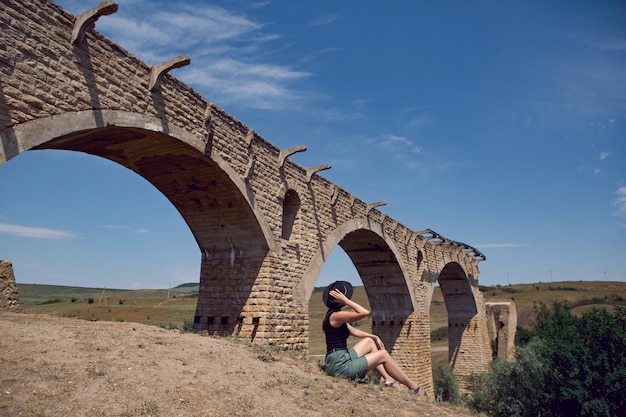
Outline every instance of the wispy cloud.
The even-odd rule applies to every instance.
[[[118,225],[103,225],[102,228],[109,229],[129,229],[129,227],[128,226]]]
[[[616,191],[617,197],[614,202],[614,206],[616,207],[615,215],[624,218],[626,221],[626,186],[622,186]]]
[[[263,24],[252,20],[243,13],[231,11],[216,5],[196,3],[192,6],[178,3],[171,3],[171,8],[151,13],[152,5],[146,1],[135,1],[117,13],[98,22],[97,29],[150,65],[165,61],[182,54],[188,55],[191,59],[191,65],[181,69],[172,74],[194,88],[201,89],[210,101],[218,102],[223,106],[239,106],[243,108],[284,109],[303,99],[303,94],[293,83],[311,76],[310,72],[300,71],[272,60],[270,43],[281,38],[280,34],[265,32]],[[333,20],[333,16],[327,16],[317,24],[328,23]]]
[[[590,124],[594,127],[596,127],[602,130],[607,129],[611,129],[615,127],[615,125],[616,119],[612,118],[609,118],[609,119],[593,122]]]
[[[335,14],[329,14],[331,15],[326,15],[318,17],[312,21],[309,24],[305,25],[309,27],[320,26],[324,26],[332,23],[338,20],[339,16]]]
[[[69,231],[54,229],[35,227],[26,226],[3,223],[0,223],[0,233],[4,233],[16,236],[40,239],[76,239],[81,237],[79,233]]]
[[[607,152],[601,152],[599,158],[600,160],[604,160],[605,159],[611,155],[611,153]]]
[[[436,123],[436,120],[430,115],[425,113],[430,111],[430,106],[421,106],[417,107],[413,106],[405,109],[398,114],[398,120],[406,126],[407,128],[415,130],[427,125],[431,125]]]
[[[132,227],[121,225],[103,225],[102,228],[109,229],[126,230],[130,230],[131,228]],[[149,229],[143,228],[138,228],[140,229],[136,229],[132,230],[136,233],[141,234],[149,233],[150,231]]]
[[[407,149],[411,152],[416,153],[420,153],[422,150],[418,146],[414,145],[411,141],[404,137],[391,134],[387,134],[382,137],[382,145],[387,149],[394,152],[401,151],[406,151]]]

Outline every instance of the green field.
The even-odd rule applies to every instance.
[[[155,290],[124,290],[29,284],[17,284],[23,313],[38,313],[64,317],[74,317],[87,320],[129,321],[169,328],[188,329],[194,318],[198,292],[198,284],[189,284],[171,289]],[[606,282],[570,281],[566,282],[529,284],[507,286],[481,287],[485,301],[496,301],[513,300],[516,304],[518,316],[518,325],[526,327],[532,319],[535,305],[539,303],[550,304],[554,301],[566,300],[575,307],[574,312],[581,312],[590,308],[610,308],[614,305],[626,305],[626,282]],[[325,347],[321,324],[326,310],[321,300],[323,288],[315,288],[310,300],[310,331],[309,342],[311,355],[324,355]],[[431,331],[447,327],[447,312],[442,294],[437,286],[434,293],[430,311]],[[447,360],[447,341],[445,336],[433,342],[433,364]],[[353,300],[369,308],[365,290],[363,286],[355,288]],[[371,331],[371,318],[358,324],[364,331]]]
[[[170,328],[183,328],[186,322],[193,322],[198,294],[198,285],[187,285],[171,289],[157,290],[126,290],[30,284],[17,284],[21,306],[24,313],[32,313],[47,314],[63,317],[73,317],[89,320],[125,321],[136,322]]]

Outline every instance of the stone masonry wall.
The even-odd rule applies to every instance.
[[[517,328],[517,312],[515,302],[511,301],[491,302],[486,303],[487,328],[489,333],[489,338],[497,357],[506,360],[514,360],[515,356],[515,336]]]
[[[5,260],[0,260],[0,311],[9,311],[18,312],[22,310],[19,302],[19,296],[13,269],[12,263]]]

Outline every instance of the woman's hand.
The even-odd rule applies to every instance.
[[[348,300],[349,300],[346,296],[346,295],[336,289],[332,290],[329,294],[337,303],[344,305],[345,305]]]
[[[374,341],[379,350],[384,350],[385,348],[385,347],[381,339],[376,335],[372,335],[371,337]]]

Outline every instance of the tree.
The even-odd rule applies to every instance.
[[[594,309],[586,312],[579,316],[572,314],[570,306],[565,302],[554,302],[552,309],[542,304],[539,308],[534,326],[536,337],[543,341],[544,345],[538,351],[543,363],[547,365],[551,371],[548,376],[547,384],[552,390],[549,407],[555,415],[610,416],[626,415],[626,402],[623,392],[626,388],[626,309],[617,306],[615,314],[611,314],[605,309]]]
[[[543,304],[538,307],[531,340],[526,346],[519,348],[515,363],[495,359],[488,374],[473,377],[470,381],[473,385],[473,395],[469,403],[476,409],[495,416],[600,416],[617,417],[626,416],[626,396],[622,395],[626,388],[626,309],[616,306],[614,315],[607,311],[595,309],[584,313],[580,316],[574,315],[567,302],[554,302],[551,308]]]

